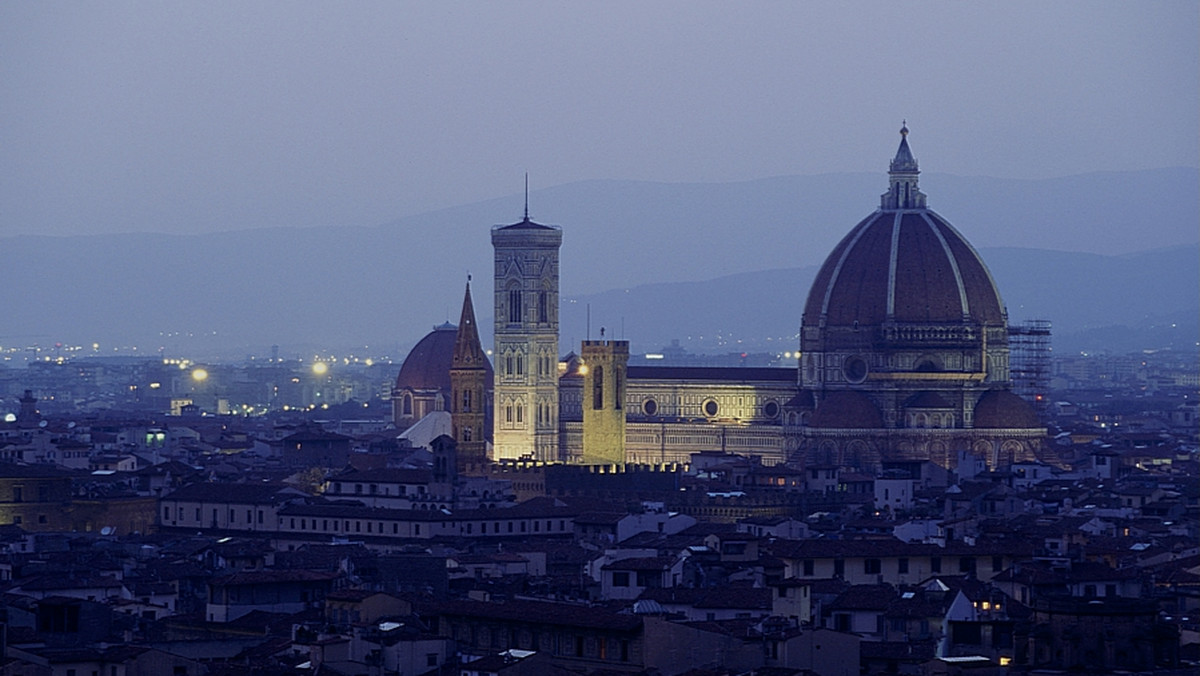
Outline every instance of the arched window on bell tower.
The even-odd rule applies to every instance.
[[[598,410],[603,409],[603,367],[597,366],[594,371],[593,384],[593,409]]]
[[[508,323],[521,323],[522,319],[522,293],[520,288],[510,288],[508,292]]]

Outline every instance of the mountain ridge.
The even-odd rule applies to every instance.
[[[190,235],[133,232],[116,235],[17,235],[0,238],[0,283],[6,291],[0,346],[31,334],[72,344],[137,345],[142,349],[178,353],[201,347],[234,350],[249,346],[381,346],[398,358],[435,323],[457,318],[462,283],[472,270],[481,329],[491,328],[489,226],[519,221],[523,204],[519,195],[452,207],[377,225],[246,229]],[[852,226],[875,209],[887,180],[871,173],[835,173],[715,184],[670,184],[604,179],[565,184],[530,193],[531,217],[565,228],[561,256],[564,342],[584,337],[586,317],[578,317],[568,301],[647,284],[691,284],[699,304],[664,308],[642,320],[627,315],[627,328],[650,336],[650,319],[668,324],[652,333],[714,331],[691,320],[721,311],[730,325],[760,326],[763,315],[779,318],[761,328],[772,344],[797,330],[807,284],[793,272],[756,277],[759,273],[816,267]],[[1140,321],[1149,305],[1163,305],[1161,314],[1190,312],[1196,304],[1196,224],[1200,219],[1200,171],[1187,169],[1105,172],[1052,179],[978,179],[931,174],[921,177],[932,207],[951,221],[985,255],[1015,322],[1030,314],[1051,319],[1065,331],[1095,327],[1107,315],[1117,324]],[[621,319],[620,308],[596,306],[593,326]],[[722,289],[712,281],[745,274],[746,289]],[[1070,241],[1102,252],[1052,250]],[[1127,281],[1105,287],[1109,266]],[[1140,251],[1160,251],[1169,265],[1146,259]],[[1070,298],[1047,297],[1047,288],[1071,289]],[[992,257],[1019,259],[996,266]],[[1106,287],[1107,299],[1093,292]]]

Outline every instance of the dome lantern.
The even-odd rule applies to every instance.
[[[900,131],[902,139],[896,154],[889,164],[889,191],[881,196],[881,210],[922,209],[926,208],[926,196],[918,190],[918,163],[912,154],[907,141],[909,131],[905,121]]]

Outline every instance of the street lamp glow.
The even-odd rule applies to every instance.
[[[312,366],[312,370],[314,374],[319,376],[328,373],[328,365],[324,362],[317,361]]]
[[[202,382],[206,380],[209,375],[206,369],[202,368],[196,368],[190,373],[193,379],[198,382]]]

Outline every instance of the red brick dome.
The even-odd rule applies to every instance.
[[[974,427],[993,429],[1016,428],[1036,428],[1042,425],[1034,409],[1023,399],[1007,390],[991,390],[980,398],[974,409]]]
[[[917,189],[918,168],[907,143],[907,128],[889,173],[890,190],[882,196],[881,208],[855,226],[830,253],[816,276],[805,305],[802,322],[805,327],[837,327],[866,328],[886,323],[951,325],[958,324],[1005,326],[1006,318],[1001,297],[984,262],[964,237],[940,216],[926,207],[926,196]]]
[[[457,333],[457,326],[447,322],[436,327],[416,344],[405,359],[396,381],[396,388],[416,391],[431,390],[441,390],[447,392],[451,389],[450,372]]]
[[[863,393],[852,390],[839,390],[831,393],[820,402],[810,420],[810,427],[837,429],[877,429],[883,427],[883,417],[877,406]]]
[[[1004,325],[1005,319],[1001,297],[983,261],[966,240],[945,220],[930,210],[895,212],[881,210],[859,223],[834,249],[823,264],[810,290],[803,316],[805,326],[878,326],[885,322],[910,323]]]

